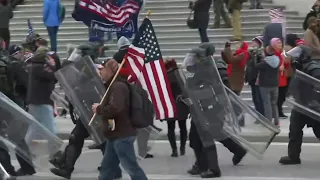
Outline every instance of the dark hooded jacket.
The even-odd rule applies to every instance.
[[[54,75],[55,67],[50,66],[46,61],[47,61],[47,57],[46,53],[39,53],[41,54],[36,54],[30,61],[30,63],[28,67],[28,73],[29,77],[28,88],[27,93],[28,91],[27,100],[28,104],[35,104],[39,105],[44,104],[48,104],[52,105],[53,101],[51,100],[50,96],[55,86],[55,77]]]

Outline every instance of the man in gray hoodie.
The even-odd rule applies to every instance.
[[[13,13],[11,7],[8,2],[8,0],[0,0],[0,38],[2,38],[5,42],[6,45],[6,49],[8,49],[10,42],[10,38],[9,23],[11,18],[13,18]]]
[[[279,77],[278,79],[279,73],[280,60],[276,55],[272,55],[270,56],[266,56],[264,60],[256,65],[255,68],[258,72],[258,78],[257,82],[260,88],[261,96],[263,104],[264,110],[264,115],[268,120],[272,121],[272,118],[275,118],[274,122],[277,126],[279,123],[279,118],[277,105],[278,95],[278,91]]]

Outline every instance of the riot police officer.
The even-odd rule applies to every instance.
[[[193,118],[198,118],[193,115],[191,109],[191,114],[192,118],[190,132],[189,137],[190,143],[190,147],[194,150],[196,161],[192,168],[188,172],[189,174],[194,175],[198,175],[200,174],[202,178],[212,178],[221,176],[221,172],[218,163],[218,158],[216,146],[212,139],[213,138],[208,138],[209,146],[208,143],[205,147],[203,140],[210,136],[204,131],[200,132],[198,125],[194,122]],[[232,160],[234,165],[237,165],[243,158],[247,153],[245,149],[240,146],[231,139],[227,137],[218,139],[228,150],[234,154]],[[214,55],[215,50],[213,45],[209,43],[204,43],[200,45],[200,48],[194,49],[192,51],[197,57],[201,59],[200,61],[209,61],[211,60],[210,56]],[[226,68],[226,64],[221,60],[216,60],[216,64],[221,78],[223,83],[228,86],[228,80]],[[207,68],[204,66],[195,68],[203,70],[202,68]],[[193,67],[187,67],[188,71]],[[221,119],[215,119],[215,121],[219,121]],[[220,131],[217,128],[216,131]],[[205,54],[202,53],[205,52]]]
[[[71,133],[69,137],[69,142],[64,151],[65,152],[59,152],[52,157],[49,161],[51,163],[56,167],[51,169],[49,170],[54,174],[65,178],[70,179],[72,173],[74,169],[74,165],[81,154],[85,139],[89,137],[90,135],[81,120],[75,115],[75,126]],[[81,56],[87,56],[87,55],[91,57],[93,61],[97,61],[99,50],[100,44],[95,42],[90,42],[79,46],[74,50],[79,52]],[[122,173],[120,168],[119,168],[115,178],[118,178],[122,177]],[[73,58],[68,61],[66,61],[62,64],[65,65],[72,63]],[[69,112],[73,112],[73,107],[71,103],[70,104],[71,108]],[[104,148],[101,148],[102,153],[104,153]],[[103,147],[105,146],[100,146]]]
[[[21,53],[21,48],[15,45],[11,45],[9,48],[9,52],[7,51],[2,51],[5,49],[0,49],[1,53],[1,62],[5,62],[1,66],[0,70],[6,69],[6,71],[1,71],[0,73],[2,78],[7,78],[8,81],[2,81],[2,88],[4,84],[11,87],[6,88],[8,91],[1,90],[1,92],[8,96],[10,98],[17,104],[21,107],[25,108],[24,104],[26,95],[27,84],[27,80],[28,79],[24,78],[29,76],[24,76],[26,72],[23,70],[22,62],[18,59],[19,55],[17,54]],[[35,169],[32,165],[27,162],[17,154],[16,155],[21,168],[15,173],[14,168],[11,164],[10,160],[10,156],[5,148],[2,143],[0,150],[0,161],[8,173],[13,176],[18,176],[31,175],[36,173]],[[20,145],[25,147],[19,147],[23,149],[28,149],[27,145],[24,140],[21,140]],[[25,135],[20,134],[22,138]],[[4,82],[9,82],[5,84]]]
[[[303,129],[307,124],[307,127],[312,127],[315,135],[320,140],[320,122],[306,115],[301,113],[294,109],[292,109],[290,119],[289,134],[288,155],[280,158],[279,163],[283,165],[288,165],[301,164],[300,156],[302,143],[303,139]],[[299,50],[299,54],[293,53],[296,55],[291,56],[292,60],[292,64],[294,68],[299,70],[315,78],[320,79],[320,67],[319,63],[311,59],[311,49],[303,45],[298,45],[295,49]],[[313,90],[306,89],[311,87],[307,85],[299,85],[299,88],[303,88],[299,91],[309,93]],[[304,101],[310,102],[314,97],[306,95],[302,97]],[[290,82],[293,83],[294,79]]]

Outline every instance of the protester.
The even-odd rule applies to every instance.
[[[198,30],[200,35],[201,42],[209,42],[209,39],[207,34],[207,30],[209,22],[209,12],[212,2],[212,0],[198,0],[194,2],[190,2],[189,7],[190,9],[194,10],[194,19],[197,25]]]
[[[310,17],[316,17],[318,20],[320,17],[320,0],[316,0],[310,11],[306,16],[303,23],[303,29],[306,30],[309,28],[308,21]],[[317,33],[318,38],[320,38],[320,32]]]
[[[7,50],[10,44],[10,32],[9,27],[10,19],[14,18],[13,17],[13,12],[8,2],[8,0],[0,0],[0,38],[4,39],[5,45]]]
[[[228,41],[225,45],[225,49],[222,53],[222,57],[223,59],[228,65],[227,71],[231,90],[234,92],[239,96],[241,92],[244,85],[245,66],[249,58],[249,54],[248,51],[249,47],[248,43],[247,43],[243,41],[238,43],[236,52],[233,54],[231,49],[231,45]]]
[[[50,46],[52,51],[57,52],[57,35],[59,27],[61,23],[60,14],[60,0],[45,0],[43,6],[43,17],[44,25],[46,26],[50,40]]]
[[[286,52],[294,48],[295,46],[296,48],[296,43],[301,40],[298,36],[297,34],[287,34],[285,40],[286,40],[285,44],[284,49]],[[288,85],[290,84],[291,78],[292,77],[294,72],[292,66],[290,65],[287,70],[287,77]]]
[[[263,44],[263,38],[262,36],[258,36],[252,39],[252,45],[251,45],[253,49],[249,51],[250,57],[247,63],[246,70],[245,81],[249,84],[251,88],[252,98],[255,108],[260,114],[264,115],[264,111],[263,104],[260,91],[259,85],[256,84],[258,73],[254,69],[256,65],[262,61],[263,61],[263,53],[262,55],[263,49],[262,50]]]
[[[224,3],[224,1],[222,0],[213,0],[213,7],[215,16],[214,18],[214,22],[213,29],[220,28],[220,19],[222,15],[223,21],[224,19],[225,25],[222,27],[225,28],[231,28],[231,21],[228,15],[225,10]]]
[[[269,16],[271,20],[271,22],[267,24],[264,28],[262,36],[263,36],[263,41],[264,47],[265,47],[269,46],[272,38],[280,38],[283,43],[284,32],[283,25],[284,20],[283,9],[270,9],[269,12]]]
[[[240,11],[241,13],[242,5],[243,1],[239,0],[228,0],[228,3],[227,8],[229,12],[231,15],[231,19],[233,30],[233,38],[230,39],[230,41],[240,41],[242,38],[242,29],[241,20],[241,16]]]
[[[128,49],[131,43],[130,42],[127,38],[122,36],[123,37],[120,37],[117,43],[118,49],[118,51],[113,55],[113,59],[114,59],[119,63],[120,63],[124,60],[123,59],[127,53],[128,51]]]
[[[129,88],[127,83],[127,79],[121,77],[121,74],[111,86],[107,99],[104,104],[99,105],[98,103],[93,104],[92,108],[94,112],[103,117],[102,122],[105,136],[109,140],[106,144],[104,156],[101,165],[99,179],[104,180],[113,180],[114,178],[116,168],[120,163],[130,176],[132,180],[146,180],[148,179],[138,163],[133,144],[135,140],[136,132],[131,123],[130,110],[130,97]],[[118,63],[112,59],[107,61],[104,67],[101,71],[101,76],[106,83],[106,89],[115,75],[119,67]],[[109,119],[114,119],[117,125],[113,131],[110,131],[109,126]]]
[[[287,77],[287,70],[290,66],[290,60],[284,58],[281,54],[283,52],[283,48],[279,46],[275,48],[275,55],[280,59],[279,74],[279,82],[278,99],[277,103],[279,118],[280,118],[284,119],[288,117],[283,113],[283,109],[282,107],[284,102],[285,102],[287,91],[288,86]]]
[[[29,78],[28,94],[27,98],[29,113],[34,116],[36,120],[51,132],[51,133],[56,134],[56,123],[54,117],[53,106],[53,102],[50,97],[51,94],[55,86],[55,76],[54,78],[55,64],[56,66],[54,59],[47,56],[48,49],[44,48],[38,48],[34,56],[30,60],[30,66],[28,70]],[[33,136],[34,131],[31,126],[28,133],[29,134],[27,139],[30,140]]]
[[[317,34],[320,29],[319,28],[318,19],[315,17],[310,17],[308,20],[308,29],[305,31],[304,36],[305,45],[309,46],[312,50],[312,55],[311,55],[313,60],[320,60],[320,42],[318,37]]]
[[[251,3],[250,8],[251,9],[263,9],[262,5],[261,4],[261,0],[250,0],[250,5]]]
[[[249,46],[248,43],[244,42],[239,42],[237,45],[237,49],[236,51],[233,55],[231,49],[231,45],[228,41],[225,45],[225,49],[224,50],[221,54],[222,55],[222,59],[228,64],[227,73],[230,86],[230,88],[233,92],[239,96],[243,88],[244,84],[245,70],[246,64],[249,58],[249,54],[248,50]],[[235,108],[236,114],[238,117],[240,126],[244,126],[245,124],[244,119],[244,115],[242,114],[242,110],[238,107],[237,106],[233,108]]]
[[[264,109],[264,116],[271,122],[273,117],[274,119],[274,123],[279,126],[279,119],[277,103],[278,99],[279,72],[280,61],[279,57],[274,53],[276,53],[276,49],[282,48],[282,44],[280,39],[278,38],[273,38],[271,41],[271,46],[267,47],[265,51],[265,56],[266,54],[265,60],[257,64],[255,68],[258,70],[258,77],[257,81],[259,85]]]
[[[168,140],[169,140],[172,151],[171,157],[178,157],[178,151],[176,143],[176,136],[175,131],[176,121],[177,119],[180,131],[180,155],[185,155],[185,149],[187,138],[187,126],[186,124],[189,113],[189,108],[182,100],[182,90],[177,82],[178,80],[176,76],[175,71],[178,71],[178,66],[175,60],[173,59],[167,59],[165,62],[165,66],[167,71],[168,77],[172,91],[174,99],[176,99],[176,104],[178,112],[178,115],[176,119],[172,119],[167,120],[168,130]]]

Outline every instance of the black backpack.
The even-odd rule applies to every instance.
[[[154,117],[155,111],[154,113],[154,108],[152,103],[149,99],[148,97],[148,93],[141,87],[139,85],[127,83],[130,93],[130,112],[131,122],[134,128],[145,128],[153,124]]]
[[[0,56],[0,91],[4,94],[10,98],[13,98],[14,92],[14,88],[13,77],[11,73],[11,65],[9,61],[9,57],[6,55],[1,53]]]

